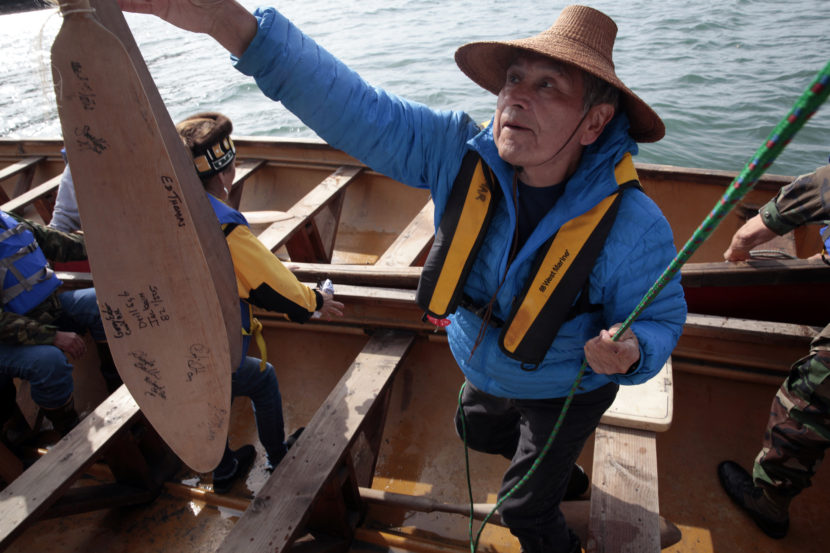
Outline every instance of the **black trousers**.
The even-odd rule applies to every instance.
[[[559,507],[566,490],[572,468],[585,443],[597,426],[602,415],[612,403],[619,385],[611,383],[596,390],[574,396],[552,446],[541,463],[527,481],[502,504],[500,511],[502,519],[519,541],[524,553],[566,553],[570,547],[570,531]],[[461,399],[464,421],[462,429],[461,408],[456,413],[455,421],[459,436],[465,436],[468,447],[478,451],[502,455],[512,461],[503,478],[499,499],[503,497],[526,475],[544,447],[556,423],[566,398],[557,398],[537,400],[499,398],[479,390],[467,381]]]

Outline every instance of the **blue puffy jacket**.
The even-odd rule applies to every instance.
[[[243,56],[235,61],[238,70],[253,77],[266,96],[279,101],[332,146],[339,148],[376,170],[410,186],[430,189],[435,206],[435,222],[439,222],[451,187],[466,152],[474,148],[493,169],[505,194],[463,292],[481,305],[487,302],[506,273],[493,315],[504,320],[514,297],[520,294],[538,249],[564,222],[582,214],[616,189],[613,168],[626,152],[637,153],[637,146],[628,135],[628,121],[623,113],[615,117],[598,140],[584,151],[579,167],[566,184],[563,195],[543,219],[509,266],[507,261],[516,212],[510,193],[513,169],[499,158],[490,127],[482,131],[465,112],[436,111],[368,85],[355,73],[324,50],[273,9],[256,10],[260,30]],[[601,310],[582,314],[563,324],[543,363],[533,372],[521,370],[520,363],[504,355],[498,347],[498,329],[491,328],[471,358],[470,354],[482,321],[462,307],[451,318],[447,331],[451,349],[464,374],[477,388],[501,397],[532,398],[564,397],[568,393],[584,358],[583,345],[601,330],[625,319],[676,254],[670,226],[655,204],[638,189],[624,192],[617,219],[590,275],[589,302],[603,306]],[[588,392],[612,381],[622,384],[638,384],[655,375],[671,353],[681,333],[686,314],[686,305],[677,275],[631,325],[640,343],[640,364],[628,374],[609,376],[586,371],[579,392]]]

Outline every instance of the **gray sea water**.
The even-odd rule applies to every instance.
[[[593,0],[583,2],[612,16],[619,28],[614,54],[619,77],[659,113],[667,125],[667,136],[659,143],[642,145],[638,161],[739,171],[830,58],[830,9],[826,0]],[[436,108],[466,110],[478,121],[490,118],[496,98],[469,81],[452,61],[455,49],[469,41],[527,37],[548,27],[567,3],[563,1],[447,0],[440,2],[421,0],[282,0],[276,5],[308,34],[347,63],[371,83]],[[236,134],[291,137],[313,137],[314,133],[278,104],[266,99],[251,80],[233,69],[228,54],[209,37],[183,32],[151,16],[127,14],[127,19],[174,122],[195,111],[219,109],[233,118]],[[50,10],[0,16],[0,138],[57,137],[60,133],[49,65],[49,50],[62,20]],[[827,162],[830,151],[830,106],[822,108],[769,169],[773,173],[791,175],[807,172]],[[242,0],[251,9],[262,4],[263,0]]]

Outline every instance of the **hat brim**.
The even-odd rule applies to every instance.
[[[621,93],[621,104],[628,116],[630,124],[629,134],[638,142],[658,142],[665,134],[665,125],[655,111],[620,81],[613,72],[607,69],[607,64],[589,52],[582,53],[585,49],[575,42],[563,37],[554,42],[547,42],[542,46],[533,38],[507,42],[486,41],[469,43],[459,48],[455,54],[456,63],[466,75],[484,89],[498,95],[505,82],[507,68],[515,59],[518,53],[523,52],[545,56],[577,67],[615,86]]]

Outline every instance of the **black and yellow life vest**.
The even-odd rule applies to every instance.
[[[584,286],[616,217],[622,190],[634,186],[640,186],[631,156],[627,153],[614,170],[619,189],[586,213],[569,221],[541,248],[527,282],[502,328],[499,344],[504,354],[531,365],[539,365],[550,347],[562,323],[574,315],[572,307],[577,294]],[[502,194],[491,171],[476,152],[470,152],[465,157],[450,194],[419,282],[416,298],[417,303],[431,317],[441,319],[454,312],[462,302],[464,285],[482,244],[497,204]]]

